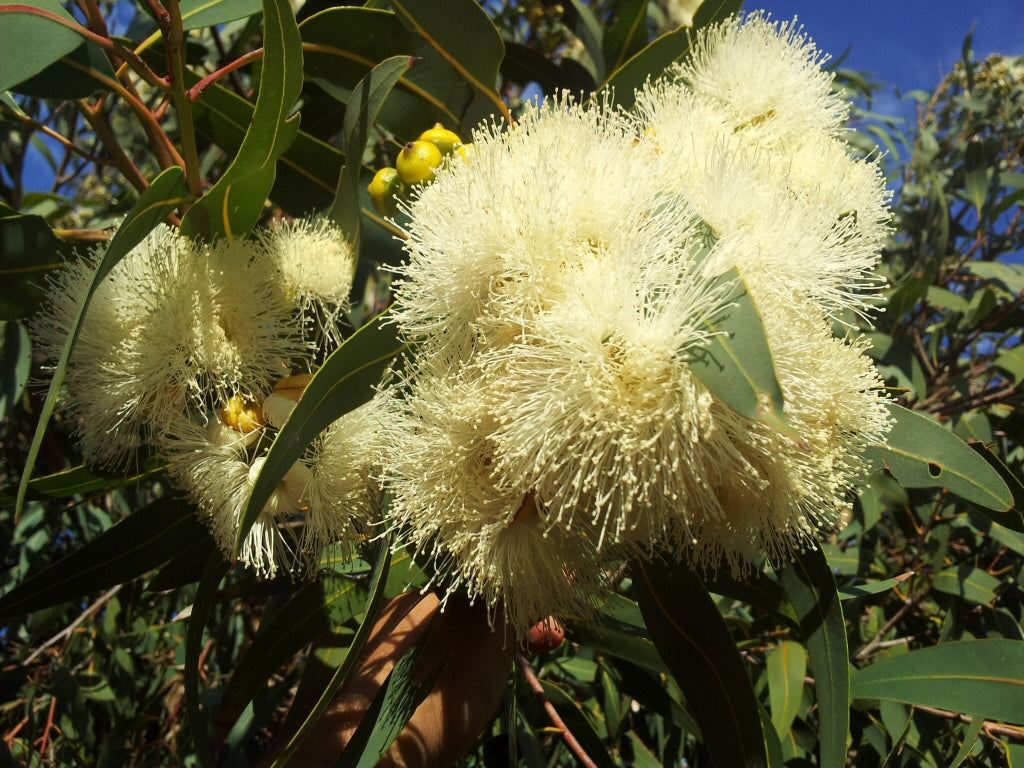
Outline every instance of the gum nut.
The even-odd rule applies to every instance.
[[[416,141],[407,143],[399,154],[396,163],[398,172],[403,182],[410,185],[432,181],[435,174],[433,170],[441,164],[443,157],[441,151],[432,143],[425,141]]]
[[[524,640],[524,646],[526,651],[531,654],[537,654],[552,651],[561,646],[565,639],[565,630],[558,620],[549,616],[548,618],[533,625],[528,631]]]
[[[405,187],[396,168],[387,167],[378,171],[369,185],[367,189],[375,208],[382,216],[394,216],[397,212],[397,198],[405,193]]]
[[[436,123],[434,127],[425,131],[419,136],[419,140],[429,142],[433,144],[441,151],[442,155],[447,156],[453,153],[462,142],[458,134],[443,127],[441,123]]]

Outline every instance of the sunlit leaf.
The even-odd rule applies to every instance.
[[[821,550],[817,549],[798,554],[792,562],[777,570],[780,581],[790,598],[799,618],[814,678],[819,714],[820,765],[841,765],[845,762],[847,737],[849,730],[849,657],[845,626],[840,600],[829,564]]]
[[[972,603],[983,604],[989,604],[995,597],[995,591],[999,584],[999,580],[984,571],[969,564],[964,564],[955,568],[947,568],[936,575],[932,583],[933,589],[958,597]]]
[[[872,463],[872,470],[884,467],[889,470],[904,488],[942,487],[970,502],[989,509],[1004,512],[1013,506],[1013,498],[1006,484],[994,469],[957,436],[923,414],[889,403],[887,408],[895,423],[887,438],[885,445],[870,445],[865,454]]]
[[[82,27],[58,0],[25,0],[19,3],[0,3],[0,53],[0,91],[6,91],[42,71],[48,66],[82,45],[84,37],[74,29]]]
[[[223,24],[232,21],[254,15],[260,12],[262,7],[261,0],[182,0],[180,7],[184,30],[191,30]]]
[[[301,38],[288,0],[263,0],[264,20],[264,53],[257,101],[251,124],[234,160],[211,190],[187,212],[182,222],[182,232],[187,235],[207,239],[218,237],[232,238],[246,234],[257,221],[275,181],[277,161],[299,134],[299,117],[290,113],[303,87]]]
[[[855,699],[885,699],[980,715],[985,718],[1017,724],[1024,724],[1024,642],[1004,639],[987,639],[945,643],[885,659],[854,673],[852,677],[852,694]]]
[[[803,645],[793,641],[783,641],[770,651],[767,657],[767,670],[770,708],[772,725],[780,738],[784,737],[789,730],[799,710],[803,694],[803,686],[806,673],[807,656]]]

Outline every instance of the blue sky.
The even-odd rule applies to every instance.
[[[855,2],[835,2],[821,0],[746,0],[746,10],[762,8],[781,20],[797,18],[820,49],[838,59],[849,46],[850,52],[842,67],[874,73],[874,79],[888,84],[888,88],[878,96],[875,107],[878,112],[903,115],[896,93],[916,89],[931,90],[961,56],[963,40],[974,24],[974,49],[979,59],[993,53],[1024,56],[1024,0],[859,0]]]

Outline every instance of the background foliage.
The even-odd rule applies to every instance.
[[[141,238],[164,214],[197,235],[242,234],[262,218],[327,209],[355,233],[361,258],[352,323],[357,327],[387,303],[388,267],[401,257],[392,226],[373,210],[363,190],[375,170],[393,163],[402,144],[438,121],[466,136],[483,115],[518,112],[529,93],[614,87],[616,100],[628,107],[634,87],[687,53],[687,30],[669,32],[665,8],[640,0],[552,3],[406,0],[337,7],[310,1],[294,15],[282,0],[80,3],[67,10],[53,0],[0,5],[0,310],[3,338],[0,383],[3,575],[0,602],[2,765],[247,765],[302,720],[303,709],[343,660],[374,605],[424,578],[408,554],[336,564],[312,582],[268,581],[222,563],[208,532],[169,488],[156,462],[130,477],[105,477],[82,466],[69,429],[44,388],[25,323],[39,302],[44,275],[127,213]],[[599,622],[568,626],[568,643],[553,652],[520,658],[498,718],[464,762],[468,765],[573,765],[577,760],[561,731],[569,730],[595,765],[950,766],[1024,764],[1024,503],[1022,430],[1024,293],[1024,63],[1016,58],[973,59],[968,38],[963,60],[930,94],[917,93],[918,119],[910,127],[869,113],[871,85],[855,73],[839,71],[836,85],[859,99],[850,151],[868,153],[881,145],[895,193],[895,230],[884,256],[885,308],[868,334],[882,374],[912,412],[900,411],[892,449],[877,451],[875,475],[859,491],[848,526],[819,550],[741,584],[724,575],[706,581],[677,564],[642,565],[624,573]],[[360,366],[397,351],[398,341],[367,333],[352,336],[275,450],[281,471],[321,427],[368,396],[374,378]],[[29,146],[43,153],[56,176],[51,193],[27,192],[24,173]],[[738,9],[733,0],[706,0],[694,21],[699,27]],[[220,215],[227,195],[239,205]]]

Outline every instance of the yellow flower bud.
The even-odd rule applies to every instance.
[[[432,181],[435,175],[434,171],[441,163],[443,158],[440,148],[427,141],[415,141],[407,143],[399,154],[396,163],[398,172],[403,182],[410,185]]]
[[[429,142],[435,145],[441,152],[443,156],[451,155],[462,143],[460,137],[455,133],[443,127],[442,123],[436,123],[434,127],[425,131],[419,136],[419,140]]]
[[[397,212],[397,198],[405,193],[405,186],[400,177],[397,169],[389,167],[378,171],[367,188],[369,194],[376,210],[383,216],[394,216]]]
[[[220,413],[221,421],[227,426],[243,434],[247,434],[260,428],[265,425],[259,404],[247,400],[239,395],[235,395],[230,398]]]

